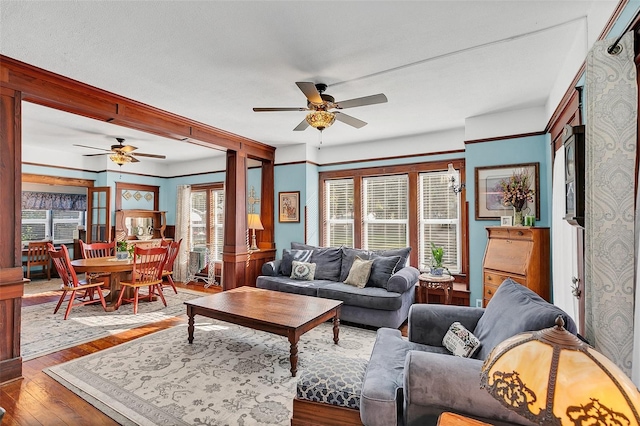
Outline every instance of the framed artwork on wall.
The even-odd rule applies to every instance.
[[[535,215],[536,220],[540,220],[540,206],[538,200],[540,188],[539,181],[539,163],[527,163],[523,164],[515,164],[499,166],[479,167],[475,168],[475,220],[494,220],[501,221],[501,216],[506,216],[513,215],[513,207],[502,205],[502,192],[500,188],[500,182],[504,179],[508,179],[515,173],[524,173],[528,174],[534,191],[533,201],[527,203],[524,210],[525,214]]]
[[[295,223],[300,222],[300,191],[293,191],[291,192],[279,192],[279,222],[284,223]]]

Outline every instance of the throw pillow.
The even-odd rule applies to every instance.
[[[452,323],[444,337],[442,342],[444,347],[456,356],[465,357],[467,358],[473,355],[480,346],[480,341],[459,322]]]
[[[367,285],[369,287],[387,288],[388,281],[392,274],[394,274],[398,265],[402,259],[400,256],[391,256],[389,257],[379,256],[373,258],[371,273]]]
[[[292,264],[292,271],[290,277],[297,280],[313,280],[316,268],[316,264],[312,263],[293,261]]]
[[[309,262],[312,254],[312,250],[300,250],[294,249],[290,250],[288,249],[284,249],[283,252],[282,260],[280,264],[280,271],[281,275],[286,276],[290,276],[292,268],[292,262],[295,260],[301,262]]]
[[[343,282],[346,284],[352,285],[358,288],[364,288],[370,276],[373,260],[366,260],[356,257],[352,265],[349,273],[347,279]]]
[[[402,258],[399,264],[398,264],[394,273],[401,269],[407,265],[407,261],[411,248],[407,247],[398,249],[382,250],[372,250],[374,251],[346,247],[342,247],[342,264],[340,277],[340,281],[344,281],[348,275],[352,264],[357,255],[363,259],[372,259],[381,256],[386,257],[395,256],[399,256]]]
[[[317,264],[317,272],[315,278],[317,280],[324,280],[339,281],[342,261],[342,252],[341,247],[318,247],[300,243],[292,242],[291,244],[291,248],[297,250],[312,250],[312,255],[310,261]]]

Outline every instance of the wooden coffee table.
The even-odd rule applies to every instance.
[[[186,302],[188,319],[188,342],[192,344],[194,337],[194,318],[196,314],[287,337],[290,343],[290,354],[291,374],[295,377],[297,372],[298,350],[297,346],[300,336],[323,322],[333,319],[333,340],[336,345],[339,341],[339,317],[342,301],[312,297],[244,286],[216,294],[195,299]]]

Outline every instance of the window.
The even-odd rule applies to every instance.
[[[322,227],[321,244],[325,246],[338,246],[343,245],[373,250],[411,246],[410,264],[423,270],[431,266],[431,242],[445,249],[444,263],[451,272],[460,275],[456,282],[465,281],[467,253],[462,230],[466,228],[466,204],[462,202],[465,191],[457,194],[450,189],[447,174],[447,166],[450,161],[437,161],[424,163],[348,170],[321,172],[320,177],[322,200],[321,207]],[[454,159],[453,164],[461,175],[459,181],[464,181],[464,161]]]
[[[219,184],[210,186],[192,189],[191,196],[191,240],[192,248],[201,247],[207,247],[213,254],[215,260],[222,260],[222,253],[224,241],[224,188]]]
[[[362,192],[363,207],[362,211],[363,227],[363,241],[362,248],[371,250],[400,248],[409,246],[408,231],[408,176],[403,174],[398,176],[388,176],[368,177],[363,179]]]
[[[418,203],[419,207],[419,249],[418,258],[420,269],[431,267],[431,242],[444,248],[444,254],[443,264],[453,273],[461,272],[460,245],[460,211],[459,194],[455,194],[449,187],[450,182],[447,177],[447,172],[419,173]]]
[[[325,236],[329,246],[337,246],[344,245],[353,247],[354,235],[354,213],[353,209],[354,201],[353,195],[354,187],[354,183],[353,179],[341,179],[335,180],[327,181],[325,185],[325,198],[326,202],[325,211],[328,213],[325,221]]]
[[[59,210],[22,210],[21,233],[21,237],[23,244],[32,241],[53,240],[54,244],[72,243],[74,239],[74,231],[80,226],[85,224],[85,211]]]

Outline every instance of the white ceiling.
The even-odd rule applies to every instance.
[[[582,59],[616,6],[617,0],[391,1],[322,2],[314,1],[138,1],[88,1],[82,2],[0,1],[0,50],[2,54],[124,96],[274,146],[318,143],[317,130],[291,131],[304,117],[304,112],[254,113],[251,107],[305,107],[307,101],[295,84],[296,80],[327,83],[327,92],[339,101],[379,93],[387,95],[388,103],[350,109],[343,111],[370,124],[358,130],[338,121],[323,133],[323,147],[387,139],[464,127],[466,118],[515,109],[547,106],[568,52],[583,48]],[[108,148],[117,136],[138,147],[140,152],[163,154],[176,161],[186,161],[215,153],[188,143],[175,150],[178,142],[32,105],[24,105],[23,142],[27,150],[43,147],[86,153],[99,152],[71,146],[77,144]],[[562,83],[564,91],[579,68],[579,64]]]

